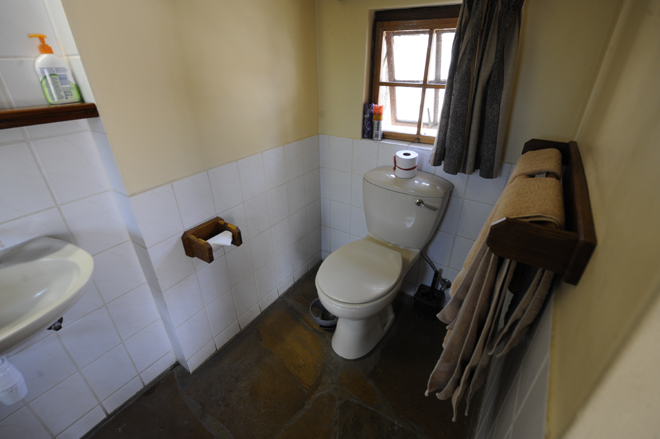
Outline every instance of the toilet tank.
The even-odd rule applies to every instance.
[[[401,247],[421,249],[426,245],[436,230],[446,208],[453,187],[451,183],[435,175],[419,171],[415,177],[408,179],[395,177],[392,167],[386,166],[373,169],[364,174],[363,181],[363,200],[367,226],[369,233],[382,240]],[[424,205],[418,205],[416,200],[421,200]],[[428,209],[425,205],[434,209]]]

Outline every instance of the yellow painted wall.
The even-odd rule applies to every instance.
[[[598,245],[580,282],[576,287],[565,285],[555,292],[548,425],[552,438],[561,437],[589,396],[644,312],[658,295],[660,248],[660,174],[658,167],[660,158],[660,0],[626,0],[612,38],[594,93],[577,136],[587,176],[598,241]],[[620,416],[625,416],[625,398],[636,397],[638,389],[630,388],[620,398]]]
[[[63,0],[64,6],[121,173],[129,196],[195,173],[318,133],[318,98],[315,17],[315,3],[310,0],[281,0],[229,1],[195,0],[184,2],[169,0]]]

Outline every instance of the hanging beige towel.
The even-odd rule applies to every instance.
[[[531,176],[549,173],[555,173],[558,177],[562,175],[561,153],[556,149],[550,148],[540,150],[527,152],[519,159],[509,179],[509,183],[522,175]]]
[[[544,270],[539,270],[538,277],[528,289],[514,315],[505,323],[504,330],[495,336],[494,327],[499,320],[504,295],[513,271],[510,262],[495,256],[486,245],[486,240],[491,223],[505,217],[531,221],[550,222],[563,227],[564,218],[561,182],[553,178],[531,178],[525,173],[521,173],[507,185],[480,233],[450,291],[451,300],[438,315],[439,319],[448,324],[448,332],[443,344],[444,350],[429,379],[426,395],[434,391],[439,399],[452,398],[455,418],[458,406],[466,392],[470,396],[479,388],[473,385],[472,377],[480,383],[491,352],[508,333],[513,335],[507,344],[507,348],[513,347],[524,333],[524,329],[538,312],[540,297],[545,298],[553,273],[546,275]],[[541,167],[534,164],[536,170]]]

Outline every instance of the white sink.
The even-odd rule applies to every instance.
[[[91,277],[94,265],[92,256],[76,246],[60,240],[46,237],[39,237],[0,251],[0,354],[29,337],[49,327],[82,296]]]

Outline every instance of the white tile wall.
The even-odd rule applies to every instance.
[[[38,236],[50,236],[76,244],[92,253],[95,261],[94,277],[86,293],[64,316],[64,328],[56,333],[45,330],[9,351],[8,358],[24,375],[29,389],[26,398],[15,405],[0,407],[0,438],[79,438],[176,361],[169,343],[116,201],[120,194],[125,194],[102,124],[97,119],[72,121],[4,130],[0,130],[0,247],[14,245]],[[67,55],[86,101],[93,101],[78,54],[59,0],[30,0],[22,2],[1,2],[0,10],[0,108],[47,104],[33,68],[39,41],[25,37],[36,30],[49,36],[47,41],[55,53]]]
[[[478,422],[476,439],[541,439],[545,437],[545,419],[548,390],[550,343],[552,319],[552,297],[550,299],[523,341],[504,357],[493,358],[485,388]],[[470,409],[477,410],[477,406]]]
[[[131,197],[122,212],[129,227],[138,258],[154,291],[154,297],[167,334],[180,363],[192,371],[256,317],[281,294],[321,259],[321,187],[319,163],[320,157],[318,136],[313,136],[194,175]],[[239,247],[229,247],[215,252],[212,265],[186,256],[181,243],[182,232],[215,216],[220,216],[241,229],[244,244]],[[348,209],[347,227],[350,231],[350,205]],[[126,342],[129,353],[133,352],[130,340]],[[155,276],[150,279],[151,265]]]
[[[454,186],[448,206],[439,228],[427,249],[427,253],[441,271],[442,275],[452,280],[461,268],[466,256],[503,188],[512,167],[508,164],[503,165],[502,175],[496,179],[484,179],[475,174],[468,176],[463,174],[455,176],[444,173],[441,167],[435,168],[428,165],[431,149],[418,144],[393,141],[354,140],[322,135],[319,140],[320,148],[321,213],[323,258],[336,249],[350,242],[365,236],[367,231],[362,198],[362,177],[365,172],[378,166],[392,166],[394,153],[402,149],[412,149],[419,153],[418,165],[422,171],[433,173],[451,182]],[[401,289],[408,294],[413,294],[421,283],[429,284],[432,278],[432,272],[424,261],[418,261],[410,270]]]

